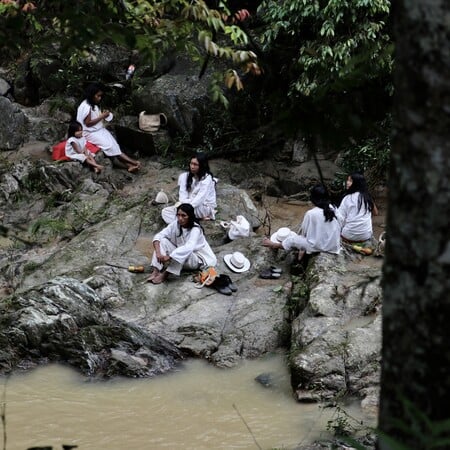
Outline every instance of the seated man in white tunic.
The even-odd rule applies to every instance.
[[[178,180],[179,192],[179,203],[189,203],[194,207],[195,215],[199,220],[214,220],[216,209],[216,188],[215,190],[216,181],[210,170],[206,153],[198,152],[190,160],[189,167],[189,171],[185,172],[180,175]],[[168,206],[162,210],[162,218],[166,223],[170,223],[175,220],[176,206]]]
[[[280,229],[278,233],[282,235],[278,240],[276,234],[273,239],[263,238],[263,245],[272,248],[282,248],[286,250],[299,249],[298,259],[300,260],[304,257],[305,253],[309,254],[317,252],[326,252],[338,254],[341,248],[340,243],[340,232],[341,228],[340,223],[337,219],[335,209],[330,203],[327,191],[324,186],[319,184],[313,187],[311,191],[311,200],[315,207],[306,212],[300,230],[300,234],[292,232],[284,234],[280,231],[289,230],[286,228]]]
[[[217,259],[206,239],[204,235],[202,227],[196,221],[193,205],[183,203],[177,207],[176,214],[176,220],[155,235],[153,241],[153,245],[154,251],[152,257],[152,261],[153,271],[147,280],[155,284],[159,284],[165,281],[169,274],[180,275],[181,269],[195,270],[217,265]]]

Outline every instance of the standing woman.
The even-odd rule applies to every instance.
[[[104,154],[110,157],[116,157],[126,165],[129,172],[135,172],[139,170],[140,166],[139,162],[131,158],[122,152],[119,145],[114,137],[104,125],[104,120],[111,121],[113,116],[109,110],[101,111],[99,105],[104,94],[104,87],[99,83],[92,83],[86,88],[85,99],[79,106],[77,112],[77,121],[81,123],[83,127],[83,131],[84,135],[88,141],[100,147]]]
[[[215,220],[216,200],[216,181],[210,170],[207,155],[201,151],[191,157],[188,171],[181,174],[178,179],[179,193],[179,202],[192,204],[196,217],[201,220]],[[165,222],[169,224],[175,219],[176,210],[176,206],[170,206],[162,209],[162,217]]]
[[[372,214],[377,215],[378,211],[368,190],[367,184],[364,176],[358,173],[353,173],[347,177],[346,186],[346,190],[343,198],[338,210],[338,217],[342,224],[341,236],[344,241],[355,242],[363,242],[371,239],[373,234],[372,223]]]
[[[176,212],[176,220],[155,235],[153,241],[153,246],[154,250],[151,263],[154,269],[148,280],[154,284],[159,284],[165,281],[170,273],[176,275],[180,275],[182,268],[193,270],[200,269],[209,266],[215,266],[217,263],[217,259],[205,237],[202,228],[198,223],[194,213],[194,209],[192,205],[184,203],[177,207]]]

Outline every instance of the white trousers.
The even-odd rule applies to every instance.
[[[199,269],[203,264],[203,262],[196,253],[192,253],[184,262],[180,263],[176,261],[171,260],[169,265],[166,267],[166,271],[175,275],[180,275],[182,269],[194,270]],[[160,241],[160,250],[162,255],[170,255],[171,252],[177,248],[172,242],[165,238]],[[154,251],[152,256],[152,260],[151,262],[152,266],[159,270],[162,270],[164,266],[157,260],[156,256],[156,252]]]

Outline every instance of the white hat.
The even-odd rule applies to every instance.
[[[159,191],[155,198],[155,202],[161,204],[165,204],[169,203],[169,199],[167,195],[163,190]]]
[[[245,256],[245,255],[240,252],[236,251],[235,253],[224,255],[224,261],[231,270],[235,272],[243,272],[247,271],[250,267],[250,262]]]
[[[104,119],[108,122],[112,121],[113,117],[113,114],[112,113],[108,113],[110,114]]]
[[[273,242],[278,243],[282,243],[285,239],[291,235],[292,231],[287,227],[283,227],[278,229],[275,233],[273,233],[270,239]]]

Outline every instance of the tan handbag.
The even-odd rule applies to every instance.
[[[145,111],[141,111],[139,115],[139,127],[142,131],[149,132],[155,132],[159,130],[163,126],[167,125],[167,119],[166,115],[162,113],[154,114],[146,114]]]

